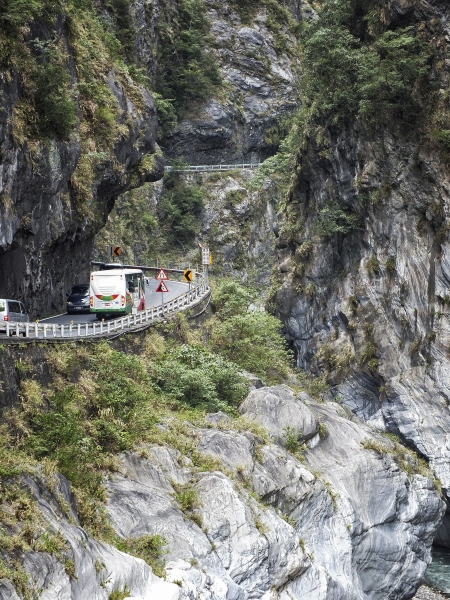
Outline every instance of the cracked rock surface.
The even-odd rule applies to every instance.
[[[59,499],[63,496],[71,513],[70,522],[55,497],[39,479],[28,478],[25,482],[36,498],[46,520],[67,539],[77,578],[70,578],[56,557],[45,553],[28,553],[25,562],[26,569],[42,591],[42,600],[106,600],[112,591],[126,587],[134,600],[252,600],[403,600],[414,595],[430,557],[430,547],[445,507],[430,478],[400,469],[391,442],[358,421],[348,421],[338,403],[317,404],[306,394],[295,395],[286,385],[253,390],[240,408],[247,422],[271,427],[269,436],[264,438],[247,428],[233,429],[233,419],[211,416],[203,428],[191,426],[193,442],[199,455],[214,461],[215,470],[198,469],[181,451],[165,446],[148,446],[122,455],[119,469],[106,483],[108,490],[107,510],[115,531],[124,538],[161,534],[167,541],[166,580],[158,578],[143,560],[134,558],[90,537],[80,526],[70,491],[64,479],[60,479]],[[282,433],[288,414],[298,435],[299,451],[287,452]],[[0,581],[0,599],[16,600],[15,591],[6,580]],[[180,504],[180,490],[193,490],[194,501],[187,507]],[[269,421],[280,405],[285,417]],[[311,435],[302,447],[308,426]],[[321,435],[314,430],[320,421]]]

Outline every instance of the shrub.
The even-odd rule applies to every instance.
[[[313,233],[325,238],[340,233],[345,234],[356,228],[360,227],[361,221],[360,217],[357,215],[349,212],[334,202],[328,202],[317,213],[312,229]]]
[[[165,538],[158,534],[153,535],[148,534],[135,538],[126,538],[128,539],[116,538],[113,544],[120,550],[138,558],[141,558],[150,565],[157,576],[163,576],[164,572],[163,563],[163,557],[167,550],[167,542]]]
[[[133,24],[131,16],[131,11],[130,0],[102,0],[102,4],[108,11],[112,17],[114,24],[114,32],[121,44],[123,53],[129,62],[133,62],[135,59],[134,46],[135,38],[133,30]]]
[[[287,450],[292,453],[296,453],[300,447],[299,439],[302,435],[302,431],[296,431],[292,426],[288,426],[283,429],[283,438],[284,444]]]
[[[159,39],[158,50],[156,84],[156,91],[165,99],[172,99],[174,108],[178,115],[185,113],[192,105],[210,97],[213,92],[221,83],[220,73],[214,57],[207,51],[207,47],[213,45],[213,40],[210,33],[210,24],[208,20],[204,3],[200,0],[178,0],[174,6],[166,5],[160,15],[157,26],[157,34]],[[167,122],[161,124],[167,132]]]
[[[158,385],[175,399],[190,406],[202,406],[209,411],[228,410],[238,404],[244,397],[247,391],[247,386],[244,380],[239,374],[237,366],[222,357],[211,354],[198,345],[185,345],[172,349],[158,362],[153,367],[153,375]]]
[[[355,22],[364,27],[364,22],[372,20],[369,11],[356,14],[356,4],[345,3],[338,5],[331,0],[325,0],[319,13],[319,19],[308,23],[303,31],[304,53],[304,67],[303,86],[310,102],[314,102],[316,111],[338,124],[358,114],[371,121],[380,121],[392,116],[411,124],[419,115],[429,91],[426,82],[431,65],[431,53],[426,41],[420,38],[417,30],[413,27],[399,28],[395,30],[380,31],[381,18],[374,17],[373,24],[377,21],[378,33],[373,26],[370,35],[355,31]]]
[[[123,588],[115,590],[110,593],[108,597],[108,600],[123,600],[128,597],[129,597],[130,593],[130,591],[125,585]]]
[[[287,349],[286,342],[281,335],[281,322],[273,316],[261,311],[257,311],[234,315],[221,322],[213,322],[209,345],[212,350],[225,356],[243,368],[269,381],[278,381],[287,375],[290,359],[290,355]]]
[[[313,251],[313,245],[311,241],[305,241],[297,248],[296,252],[296,256],[300,257],[301,259],[306,260],[310,257]]]
[[[366,269],[369,275],[373,275],[378,276],[382,273],[381,272],[380,264],[377,257],[373,256],[367,260],[366,265]]]
[[[198,496],[197,491],[193,488],[185,486],[176,491],[174,496],[177,502],[180,506],[181,510],[185,511],[189,511],[196,507],[198,503]]]
[[[411,343],[409,347],[409,353],[412,355],[418,354],[418,353],[420,349],[420,341],[416,340],[412,342]]]
[[[162,196],[157,209],[158,218],[167,247],[170,245],[181,244],[183,251],[184,249],[183,244],[192,242],[197,234],[200,225],[199,220],[201,214],[204,207],[204,193],[201,187],[196,185],[188,185],[185,180],[183,175],[179,173],[169,173],[165,178],[165,183]]]
[[[356,315],[359,302],[356,296],[355,295],[351,295],[348,297],[348,301],[352,315]]]
[[[387,258],[385,265],[386,270],[391,274],[395,273],[396,269],[396,257],[392,255]]]
[[[316,285],[311,283],[309,283],[305,288],[304,292],[306,297],[310,300],[311,300],[315,297],[317,289]]]
[[[378,362],[377,355],[378,349],[375,343],[374,336],[374,328],[372,324],[366,323],[364,327],[364,330],[366,342],[365,347],[362,353],[360,358],[361,364],[366,364],[372,372],[376,372],[378,369]]]
[[[215,290],[212,299],[212,303],[215,313],[222,319],[224,319],[247,312],[251,304],[256,301],[256,292],[232,280],[223,280]]]
[[[256,14],[260,5],[260,0],[231,0],[230,3],[237,11],[243,24],[250,24],[252,19]]]

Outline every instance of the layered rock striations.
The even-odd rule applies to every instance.
[[[296,52],[297,39],[293,30],[302,17],[302,8],[299,2],[288,3],[288,8],[269,2],[245,4],[207,0],[205,4],[206,13],[211,26],[209,46],[206,50],[218,66],[222,83],[207,99],[191,101],[173,131],[164,135],[161,144],[168,160],[182,157],[190,164],[211,164],[245,162],[258,162],[274,152],[280,140],[279,121],[297,107],[296,83],[298,64]],[[162,44],[160,32],[164,12],[172,14],[173,23],[177,22],[178,2],[163,0],[155,0],[149,3],[136,0],[132,6],[137,34],[136,49],[140,62],[152,78],[156,78],[158,66],[158,47]]]
[[[196,467],[191,459],[169,446],[146,446],[122,456],[118,470],[107,483],[108,493],[107,508],[113,528],[121,538],[161,535],[167,542],[164,580],[154,574],[148,564],[92,538],[80,527],[74,501],[63,477],[49,489],[45,478],[27,476],[22,483],[34,496],[50,530],[63,537],[65,545],[59,556],[46,552],[26,553],[24,565],[42,600],[98,598],[106,600],[115,591],[133,598],[168,600],[233,600],[301,600],[402,600],[413,596],[430,558],[430,547],[444,507],[426,471],[416,472],[419,463],[412,454],[404,455],[390,439],[374,433],[364,424],[346,419],[339,404],[316,404],[305,392],[296,397],[287,385],[253,390],[239,409],[246,420],[237,424],[223,413],[207,416],[204,427],[190,427],[197,454],[210,462],[211,468]],[[18,598],[9,581],[0,581],[0,598]],[[270,435],[262,434],[267,426]],[[171,423],[160,423],[164,429]]]
[[[300,155],[298,173],[291,197],[277,230],[277,247],[279,266],[277,309],[284,322],[287,336],[295,350],[299,366],[327,379],[333,397],[340,398],[355,414],[384,431],[394,432],[427,459],[447,491],[450,484],[449,407],[448,304],[450,277],[448,266],[448,217],[449,211],[448,160],[445,148],[423,140],[414,130],[395,126],[367,127],[359,120],[344,126],[321,126],[308,138]],[[394,3],[386,11],[387,26],[394,28],[400,23],[421,27],[426,23],[434,23],[439,47],[446,56],[449,10],[441,3],[433,3],[433,7],[419,2]],[[447,60],[435,75],[443,94],[448,84]],[[448,530],[446,525],[438,537],[439,543],[449,544]],[[283,223],[293,226],[289,236]]]
[[[87,84],[81,74],[88,59],[82,55],[74,30],[73,20],[64,12],[54,16],[54,22],[36,19],[23,29],[22,47],[33,56],[35,47],[38,58],[30,58],[25,67],[4,64],[1,78],[0,149],[0,286],[3,296],[23,299],[32,316],[42,316],[63,306],[66,293],[72,284],[88,277],[94,235],[103,225],[119,194],[146,181],[153,181],[162,177],[162,166],[154,158],[157,121],[154,103],[147,89],[133,82],[129,76],[115,72],[113,64],[102,56],[100,81]],[[70,109],[74,106],[75,121],[72,130],[59,135],[57,131],[40,132],[33,129],[33,101],[26,96],[25,84],[34,60],[46,60],[46,52],[51,50],[62,62],[61,71],[69,74],[71,93],[57,118],[70,120]],[[101,105],[102,99],[88,97],[95,93],[104,95],[103,101],[108,103],[108,109]],[[38,117],[46,124],[45,119],[56,118],[51,115]],[[83,41],[86,48],[93,41]],[[102,131],[97,137],[92,130]],[[51,94],[58,94],[52,87]]]

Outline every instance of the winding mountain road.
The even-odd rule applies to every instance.
[[[161,296],[163,296],[163,301],[167,302],[187,292],[189,288],[189,284],[173,280],[164,281],[170,292],[163,293],[156,292],[156,289],[159,284],[157,280],[150,278],[148,287],[146,285],[146,308],[151,308],[161,305]],[[88,313],[70,314],[63,314],[43,319],[39,322],[50,324],[69,324],[72,322],[76,324],[90,323],[96,321],[96,315]]]

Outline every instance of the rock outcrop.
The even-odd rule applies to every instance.
[[[167,159],[182,157],[191,164],[211,164],[259,161],[272,154],[280,139],[276,134],[279,120],[297,107],[296,72],[299,64],[294,51],[297,40],[290,26],[278,15],[274,17],[269,6],[263,4],[249,8],[250,12],[255,8],[249,22],[241,17],[235,5],[217,0],[206,0],[207,13],[211,24],[211,34],[215,44],[208,50],[217,62],[223,79],[222,89],[212,98],[203,103],[197,103],[179,123],[173,132],[162,140],[161,144]],[[133,11],[138,34],[136,48],[139,61],[152,77],[155,73],[155,50],[158,44],[157,28],[164,3],[157,0],[151,2],[151,9],[141,0],[135,0]],[[294,1],[290,7],[293,22],[302,18],[300,3]],[[177,8],[175,3],[172,9],[176,15]],[[272,141],[267,131],[272,130]]]
[[[427,475],[413,472],[418,464],[412,455],[399,455],[394,443],[359,422],[346,420],[338,403],[316,404],[305,394],[296,397],[287,386],[254,389],[239,409],[246,419],[237,429],[227,415],[219,414],[207,419],[203,428],[190,426],[197,453],[215,464],[215,469],[197,468],[187,456],[167,446],[144,446],[136,453],[123,454],[118,472],[107,481],[108,495],[107,508],[113,528],[123,539],[158,534],[167,539],[166,580],[156,577],[148,565],[88,536],[80,527],[70,491],[63,478],[51,493],[39,479],[27,478],[24,483],[38,501],[46,521],[68,541],[65,556],[73,562],[73,574],[67,574],[60,559],[47,553],[27,553],[24,566],[40,590],[42,600],[83,600],[87,597],[105,600],[113,590],[128,590],[131,598],[167,600],[245,600],[253,598],[263,600],[405,600],[415,593],[430,557],[430,547],[445,506]],[[0,599],[18,598],[5,579],[0,584]],[[263,438],[254,427],[269,426],[271,436]],[[291,452],[282,446],[287,444],[286,430],[290,435]],[[272,418],[281,405],[284,417]],[[292,446],[292,431],[296,432],[298,445]],[[306,447],[300,443],[309,436]]]
[[[94,141],[87,140],[86,128],[80,117],[82,99],[78,98],[78,124],[67,140],[17,136],[17,111],[22,96],[22,73],[12,70],[0,78],[1,105],[0,118],[0,287],[3,297],[21,298],[33,317],[42,316],[63,307],[71,284],[88,278],[94,234],[103,226],[119,194],[146,181],[155,181],[163,176],[161,160],[154,156],[157,122],[154,101],[147,90],[134,84],[130,79],[118,78],[112,67],[105,79],[110,92],[120,133],[112,144],[111,152],[96,147]],[[55,38],[67,48],[67,68],[70,72],[74,89],[79,82],[74,56],[68,37],[66,14],[60,14],[56,20],[54,28],[47,24],[34,22],[28,37],[45,45]],[[97,106],[92,102],[88,106],[95,123]],[[84,171],[76,170],[84,159]],[[83,198],[79,191],[80,186],[85,187]],[[92,167],[92,177],[85,172]],[[109,122],[108,128],[112,131],[114,126]]]
[[[449,329],[448,325],[449,251],[447,239],[450,192],[446,154],[434,145],[420,144],[413,134],[402,131],[377,133],[358,122],[346,127],[325,129],[320,138],[310,137],[301,153],[297,177],[290,203],[290,222],[296,231],[289,242],[282,230],[278,231],[277,248],[281,286],[277,296],[277,307],[300,366],[326,378],[331,387],[330,397],[339,397],[355,414],[384,431],[394,432],[429,461],[445,490],[450,489],[449,402]],[[444,29],[443,45],[448,38],[449,10],[440,3],[433,3],[434,9],[424,3],[391,3],[387,16],[394,23],[400,18],[429,23],[432,15]],[[317,235],[317,219],[325,214],[333,202],[345,213],[358,219],[346,232]],[[438,537],[440,543],[450,544],[447,525]],[[444,88],[449,73],[447,63],[439,74]]]

